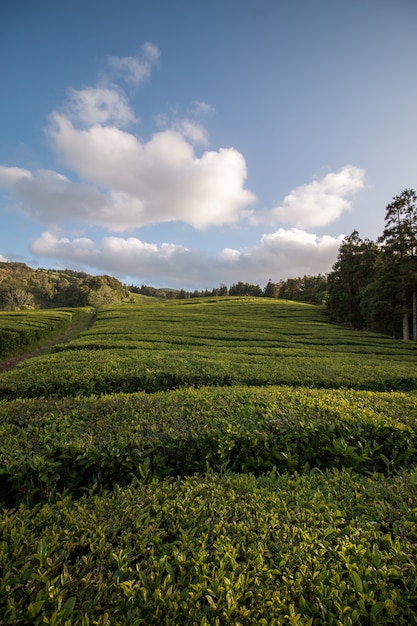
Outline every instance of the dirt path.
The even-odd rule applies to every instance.
[[[94,323],[96,315],[95,311],[88,313],[80,313],[72,323],[62,331],[55,333],[27,351],[14,355],[0,359],[0,373],[13,370],[22,361],[38,355],[46,353],[54,346],[58,344],[67,342],[76,337],[79,333],[88,328]]]

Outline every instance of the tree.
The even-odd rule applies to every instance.
[[[278,298],[279,296],[279,285],[275,283],[273,283],[271,279],[269,279],[267,284],[264,289],[264,295],[265,297],[274,298]]]
[[[233,284],[229,289],[229,296],[254,296],[258,297],[263,295],[263,291],[259,285],[255,285],[248,283],[244,283],[240,280],[237,284]]]
[[[333,267],[333,271],[328,275],[328,293],[327,306],[330,314],[336,321],[347,324],[355,328],[363,328],[366,324],[361,308],[362,297],[367,288],[374,278],[374,269],[380,252],[377,245],[368,239],[362,240],[359,236],[358,231],[354,230],[350,236],[345,237],[339,249],[337,260]]]
[[[386,206],[385,227],[382,235],[378,240],[388,258],[392,271],[396,273],[397,295],[403,320],[403,339],[409,339],[409,312],[412,311],[413,323],[413,339],[417,342],[417,193],[412,189],[406,189],[399,195],[394,197],[392,202]]]
[[[12,288],[4,294],[3,302],[6,309],[12,310],[25,309],[29,309],[34,308],[35,300],[33,294],[19,287],[14,287],[16,288]]]
[[[402,336],[401,312],[396,295],[398,287],[397,286],[396,273],[392,267],[392,260],[385,255],[381,251],[376,260],[373,271],[373,276],[361,292],[360,307],[361,313],[365,321],[365,327],[374,331],[389,334],[397,338]]]

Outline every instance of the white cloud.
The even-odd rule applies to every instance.
[[[87,126],[110,124],[114,124],[120,126],[126,126],[131,123],[137,121],[124,93],[113,85],[112,87],[92,87],[79,90],[71,89],[69,92],[70,101],[68,106],[69,116],[75,121]]]
[[[348,164],[337,172],[328,174],[321,179],[300,186],[291,191],[280,204],[268,211],[264,211],[253,215],[252,220],[257,223],[267,222],[272,223],[291,223],[300,228],[325,226],[339,218],[342,213],[351,209],[351,203],[349,199],[358,191],[364,187],[364,180],[365,174],[364,170]]]
[[[116,275],[134,277],[139,281],[191,288],[197,288],[241,280],[263,283],[295,276],[329,271],[335,259],[342,237],[319,237],[302,228],[326,225],[351,208],[351,196],[364,186],[364,171],[351,165],[291,191],[279,205],[270,210],[255,213],[249,209],[257,199],[246,187],[247,171],[244,156],[231,146],[209,150],[206,128],[195,118],[213,112],[212,105],[196,100],[185,118],[160,116],[160,129],[146,139],[126,130],[129,124],[138,121],[123,90],[108,79],[98,86],[69,91],[69,101],[63,111],[52,113],[46,130],[50,144],[59,160],[67,169],[66,176],[57,171],[42,169],[34,171],[16,167],[0,167],[0,186],[18,198],[17,206],[28,216],[45,225],[48,231],[31,243],[32,254]],[[261,237],[257,245],[247,248],[225,248],[214,256],[178,245],[145,243],[137,237],[107,236],[97,243],[87,237],[57,237],[58,228],[71,224],[72,232],[82,232],[84,225],[103,227],[111,233],[122,233],[148,225],[179,220],[201,230],[234,223],[248,216],[252,222],[289,223],[298,227],[287,230],[281,228]],[[152,44],[145,44],[141,57],[109,57],[112,72],[135,86],[145,81],[159,57],[159,50]]]
[[[0,166],[0,187],[6,189],[10,190],[14,190],[16,184],[23,179],[31,180],[32,176],[31,172],[25,169],[17,167],[10,167]]]
[[[54,235],[48,232],[44,232],[40,237],[34,240],[31,244],[31,253],[51,257],[64,261],[80,262],[87,265],[94,264],[94,260],[101,254],[95,243],[90,238],[74,238],[72,241],[66,237],[58,238]]]
[[[179,220],[183,221],[198,229],[235,222],[245,214],[245,208],[255,200],[253,194],[244,188],[247,173],[245,161],[242,155],[232,148],[221,148],[216,151],[206,151],[200,158],[195,154],[193,146],[181,132],[170,129],[155,133],[149,141],[144,142],[134,135],[113,126],[94,126],[88,129],[77,129],[66,116],[56,113],[51,116],[49,135],[52,145],[59,156],[81,179],[107,190],[107,196],[111,202],[111,208],[107,203],[100,215],[94,212],[94,220],[112,230],[118,232],[148,224]],[[194,133],[199,130],[195,125]]]
[[[321,237],[296,229],[286,230],[280,229],[273,233],[263,235],[257,246],[237,250],[227,248],[210,258],[200,251],[169,243],[160,245],[142,242],[139,238],[104,237],[98,245],[88,238],[76,238],[71,241],[67,238],[59,238],[48,232],[32,242],[31,252],[40,256],[53,258],[61,262],[73,262],[103,272],[109,272],[123,279],[128,276],[149,284],[189,288],[213,287],[222,282],[229,284],[242,280],[265,285],[269,279],[278,280],[310,274],[327,273],[334,263],[343,235],[336,238],[328,236]]]
[[[146,80],[150,75],[152,68],[157,62],[160,56],[160,52],[157,46],[149,42],[142,45],[142,54],[140,58],[131,56],[127,57],[122,57],[112,56],[108,57],[108,61],[111,68],[116,71],[117,74],[126,80],[126,82],[131,83],[137,86]]]
[[[51,170],[39,170],[33,173],[20,168],[0,167],[0,186],[11,191],[19,198],[21,210],[32,218],[50,226],[57,225],[68,220],[78,220],[82,222],[93,223],[100,222],[101,216],[112,212],[112,206],[111,199],[102,193],[94,186],[83,183],[73,183],[66,177]]]
[[[196,145],[200,144],[203,145],[208,145],[208,137],[207,133],[205,129],[202,125],[187,119],[179,120],[179,121],[175,124],[175,128],[180,132],[183,137],[189,140]]]

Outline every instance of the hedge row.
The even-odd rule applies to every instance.
[[[0,398],[6,399],[44,397],[85,396],[123,392],[132,393],[143,391],[150,393],[187,387],[249,385],[263,386],[270,385],[291,385],[321,388],[339,388],[346,387],[379,391],[408,391],[417,389],[417,373],[414,356],[412,361],[397,361],[376,356],[352,355],[335,356],[326,354],[316,355],[309,353],[276,357],[272,355],[240,354],[231,350],[208,348],[204,351],[186,348],[173,350],[155,349],[131,350],[127,348],[102,350],[68,350],[33,358],[24,362],[15,370],[4,374],[0,379]]]
[[[183,476],[212,469],[261,474],[274,468],[280,473],[332,467],[354,469],[358,472],[391,472],[417,463],[417,398],[406,394],[284,388],[264,388],[233,387],[192,389],[152,394],[123,394],[90,398],[68,398],[60,400],[19,400],[0,403],[0,425],[1,499],[9,505],[22,500],[34,502],[66,489],[77,495],[96,484],[103,488],[129,484],[133,479],[148,480],[154,476]]]
[[[404,472],[394,477],[364,476],[337,470],[300,476],[268,476],[258,480],[248,475],[214,475],[153,482],[100,495],[91,493],[75,501],[68,496],[51,504],[5,512],[0,523],[0,612],[2,624],[106,626],[126,625],[237,626],[296,624],[300,626],[324,625],[341,626],[382,624],[417,625],[417,583],[415,573],[417,554],[417,472]]]
[[[39,341],[49,335],[53,332],[68,325],[73,320],[74,310],[59,310],[47,311],[43,310],[41,311],[9,312],[0,312],[0,358],[17,352]]]

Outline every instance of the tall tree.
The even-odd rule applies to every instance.
[[[368,239],[362,240],[359,236],[358,231],[354,230],[350,236],[345,237],[339,249],[337,260],[328,276],[328,291],[327,306],[330,314],[336,321],[347,324],[356,328],[363,328],[366,324],[361,308],[361,302],[363,294],[373,278],[375,264],[380,253],[377,245]]]
[[[406,189],[399,195],[394,197],[392,202],[386,206],[385,227],[382,235],[378,240],[390,261],[391,267],[396,274],[397,294],[403,321],[403,339],[409,339],[409,312],[412,311],[413,323],[413,338],[417,342],[417,193],[412,189]]]

